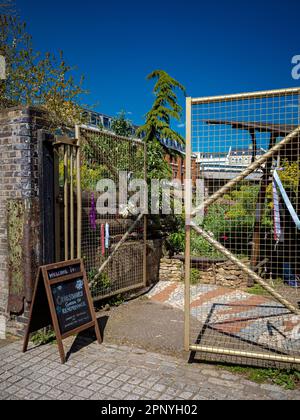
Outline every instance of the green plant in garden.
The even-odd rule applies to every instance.
[[[31,340],[34,344],[38,346],[45,345],[50,343],[54,343],[56,340],[56,336],[54,330],[51,328],[44,328],[31,335]]]
[[[261,285],[257,284],[256,283],[253,287],[249,288],[247,288],[247,293],[249,293],[255,295],[265,295],[269,296],[269,294]],[[272,287],[276,289],[278,288],[279,289],[284,286],[284,281],[282,278],[278,278],[273,280],[272,281]]]
[[[297,196],[298,194],[300,178],[300,161],[294,162],[290,162],[286,159],[280,164],[283,170],[278,172],[283,185],[285,189],[293,192]],[[267,197],[270,209],[273,209],[273,199],[272,184],[270,184],[267,189]]]
[[[104,289],[109,289],[111,286],[111,282],[109,277],[106,273],[102,273],[99,278],[99,282],[101,286],[100,287]]]
[[[125,297],[122,295],[120,294],[116,296],[110,299],[109,298],[108,304],[113,307],[116,307],[122,305],[125,301]]]
[[[241,227],[246,227],[250,232],[254,228],[256,207],[257,204],[260,187],[255,185],[245,184],[224,197],[225,200],[229,200],[233,203],[225,214],[225,218],[230,222]],[[298,194],[300,174],[299,169],[299,162],[289,162],[288,160],[284,160],[281,165],[284,170],[279,172],[280,177],[283,184],[286,189]],[[267,190],[267,196],[266,198],[267,202],[262,220],[262,226],[272,229],[273,225],[273,218],[272,214],[273,204],[273,190],[272,183],[269,183]]]
[[[220,368],[225,369],[230,372],[240,374],[244,376],[254,382],[259,383],[271,383],[282,387],[288,390],[293,390],[300,386],[300,374],[299,370],[293,369],[288,370],[276,369],[269,369],[235,366],[221,365]]]
[[[96,282],[94,282],[95,277],[98,275],[98,270],[95,268],[88,272],[88,279],[89,283],[93,283],[91,289],[91,291],[92,295],[98,291],[101,290],[108,290],[111,286],[111,281],[107,273],[101,273],[98,277]]]
[[[185,249],[185,219],[184,215],[173,215],[169,217],[170,218],[165,217],[162,222],[163,231],[167,233],[166,246],[167,250],[171,256],[183,253]]]
[[[196,224],[201,224],[207,232],[210,232],[215,239],[219,240],[221,236],[225,233],[227,228],[227,224],[225,216],[229,206],[219,204],[215,204],[208,208],[203,220],[203,222],[195,219]],[[192,231],[191,238],[191,251],[193,256],[198,256],[212,258],[217,258],[221,256],[219,252],[215,250],[215,248],[204,239],[196,233],[197,232]]]
[[[203,225],[206,230],[212,233],[215,238],[219,239],[224,232],[227,226],[225,218],[225,214],[227,210],[227,207],[218,205],[214,205],[209,208],[205,217],[203,223],[196,219],[195,220],[196,223]],[[175,228],[175,232],[171,233],[168,237],[166,242],[167,244],[167,249],[173,254],[179,254],[185,252],[185,234],[184,219],[182,216]],[[191,235],[191,252],[193,256],[209,257],[214,258],[222,256],[217,252],[213,246],[200,236],[196,232],[192,230]]]
[[[226,215],[229,207],[230,206],[217,203],[209,207],[204,217],[204,223],[203,223],[205,228],[207,232],[212,232],[216,238],[225,233],[228,226],[228,223],[226,219]]]
[[[253,227],[255,219],[255,212],[259,191],[259,186],[244,185],[240,188],[233,191],[229,194],[223,197],[228,200],[234,203],[230,207],[226,213],[226,218],[237,222],[242,225]]]
[[[179,254],[183,252],[185,248],[185,232],[183,231],[178,231],[180,232],[175,232],[170,234],[167,239],[166,241],[166,245],[168,250],[172,255]]]
[[[222,201],[208,208],[203,220],[199,221],[206,231],[210,232],[215,239],[226,238],[230,242],[231,238],[245,237],[245,232],[249,232],[249,242],[254,228],[256,209],[260,187],[259,186],[246,183],[239,188],[224,196]],[[299,162],[289,162],[286,160],[281,164],[284,170],[280,172],[280,177],[285,188],[297,194],[299,186]],[[191,240],[191,249],[192,255],[197,256],[216,258],[222,256],[210,244],[197,234],[192,231]],[[272,212],[273,204],[272,183],[267,188],[267,199],[268,205],[266,206],[261,225],[272,230],[273,224]],[[182,228],[169,238],[171,244],[177,253],[184,251],[184,229]],[[243,249],[237,250],[242,258],[247,255],[247,243],[245,243]],[[252,294],[261,294],[261,289],[258,287],[253,289]]]
[[[113,118],[111,126],[112,131],[117,135],[120,136],[124,137],[129,138],[133,136],[134,128],[132,122],[126,118],[126,113],[125,111],[121,111],[118,117]]]
[[[230,207],[226,214],[226,218],[229,222],[233,223],[241,228],[246,228],[250,231],[252,231],[254,227],[255,219],[256,207],[257,205],[260,187],[257,185],[246,184],[237,189],[233,191],[229,194],[223,197],[225,200],[229,200],[233,203]],[[266,205],[262,220],[262,226],[268,227],[272,228],[272,216],[270,210],[271,209]],[[272,184],[271,187],[272,190]]]
[[[105,165],[96,165],[91,166],[83,159],[80,167],[81,175],[81,187],[83,191],[96,191],[96,187],[98,182],[102,179],[105,174]],[[61,160],[59,164],[59,178],[60,186],[64,186],[64,162]],[[74,170],[74,187],[78,186],[77,185],[76,170]],[[68,173],[70,176],[70,162],[68,162],[69,167],[68,168]]]
[[[265,295],[269,293],[260,285],[259,284],[255,284],[253,287],[249,288],[247,288],[247,293],[260,296],[261,295]]]
[[[105,168],[104,167],[99,165],[97,167],[96,165],[92,167],[85,162],[83,162],[80,167],[81,173],[81,187],[83,191],[95,191],[97,186],[97,184],[102,178],[105,172]]]
[[[103,169],[103,177],[118,181],[120,171],[125,171],[133,173],[136,178],[142,178],[144,171],[144,147],[137,145],[133,142],[128,141],[116,141],[116,139],[106,133],[98,133],[88,138],[86,138],[82,145],[82,153],[83,163],[85,163],[89,166],[97,166],[101,165]]]
[[[215,250],[215,248],[204,239],[195,232],[192,232],[191,239],[191,252],[192,256],[201,257],[214,258],[218,258],[222,256],[219,252]]]
[[[195,285],[199,284],[201,279],[199,270],[195,269],[192,268],[191,270],[190,277],[190,281],[191,285]]]

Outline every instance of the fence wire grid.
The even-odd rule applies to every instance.
[[[119,209],[119,171],[127,172],[129,178],[145,179],[145,147],[144,142],[129,138],[124,138],[101,130],[79,127],[77,134],[80,146],[80,184],[81,215],[80,250],[76,252],[82,257],[86,268],[92,294],[95,301],[110,297],[142,287],[146,285],[145,272],[146,223],[143,217],[136,223],[138,216],[134,214],[126,207]],[[64,239],[64,244],[61,244],[61,250],[65,249],[65,259],[71,258],[68,248],[73,249],[71,236],[77,237],[78,226],[75,225],[70,230],[68,218],[76,219],[76,213],[78,194],[76,173],[70,169],[75,160],[74,151],[65,154],[62,148],[60,154],[60,185],[62,191],[64,183],[69,184],[65,187],[64,208],[64,221],[61,217],[61,235]],[[97,191],[97,183],[104,179],[109,179],[115,183],[117,196],[116,209],[116,214],[101,215],[97,210],[97,200],[104,191]],[[74,215],[70,214],[73,208],[69,194],[73,199],[76,205]],[[123,240],[124,235],[130,230],[127,239]],[[69,180],[73,172],[74,177],[73,183]],[[74,190],[72,194],[72,185]]]
[[[197,229],[191,229],[190,250],[187,261],[189,265],[189,341],[191,346],[213,349],[214,353],[239,355],[239,352],[259,354],[261,361],[292,357],[289,361],[300,360],[300,318],[298,309],[300,300],[300,251],[299,244],[300,222],[300,138],[297,134],[292,140],[241,181],[235,184],[204,210],[204,218],[199,214],[192,220]],[[206,200],[214,195],[300,126],[300,88],[287,90],[209,98],[191,99],[190,118],[186,121],[191,134],[189,139],[192,157],[196,162],[196,177],[204,182]],[[249,268],[284,299],[280,301],[254,280],[242,267]],[[237,266],[229,256],[235,256],[244,266]],[[197,227],[208,233],[211,241],[206,240]],[[283,303],[285,298],[290,304],[289,308]],[[290,306],[296,309],[292,312]]]

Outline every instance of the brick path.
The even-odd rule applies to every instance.
[[[189,364],[184,360],[170,356],[157,354],[133,347],[110,345],[89,344],[81,338],[74,347],[70,359],[66,365],[60,365],[56,345],[49,345],[34,349],[23,355],[21,351],[21,343],[17,342],[0,348],[0,400],[11,399],[18,399],[37,400],[46,399],[77,400],[81,399],[90,400],[136,400],[140,399],[153,400],[170,400],[174,399],[189,400],[210,400],[231,399],[238,400],[253,399],[274,400],[283,399],[296,400],[300,399],[300,391],[286,391],[279,387],[272,385],[259,385],[215,367],[201,364]]]
[[[242,291],[222,287],[207,285],[199,285],[197,286],[191,286],[191,315],[203,324],[205,324],[213,330],[247,342],[285,351],[289,353],[300,354],[300,317],[292,314],[283,306],[279,303],[267,297],[252,295]],[[153,301],[172,306],[171,307],[183,310],[184,306],[184,287],[182,283],[178,283],[167,281],[159,283],[147,296]]]

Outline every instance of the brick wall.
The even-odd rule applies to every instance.
[[[38,197],[39,193],[38,182],[38,152],[37,131],[41,128],[47,128],[46,115],[40,110],[33,108],[24,108],[20,107],[0,111],[0,337],[4,337],[7,332],[23,332],[26,319],[26,314],[31,297],[25,284],[30,276],[29,282],[34,276],[35,267],[39,264],[39,212]],[[8,251],[9,244],[8,237],[8,203],[20,202],[26,209],[27,218],[24,227],[28,228],[31,234],[30,239],[27,238],[26,249],[21,248],[24,253],[24,276],[29,277],[24,280],[24,307],[21,312],[12,316],[8,311],[9,288],[11,272],[11,262]]]
[[[170,165],[172,172],[172,177],[178,181],[183,184],[185,179],[186,173],[186,164],[185,159],[184,157],[180,155],[172,156],[168,154],[166,154],[165,158],[166,162]],[[193,186],[195,186],[198,178],[198,176],[197,159],[193,156],[191,162],[192,180]]]

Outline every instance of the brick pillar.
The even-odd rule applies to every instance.
[[[39,208],[38,157],[37,131],[41,128],[47,128],[46,115],[40,109],[19,107],[0,111],[0,338],[4,338],[7,332],[22,334],[24,330],[28,305],[31,299],[30,283],[34,277],[36,268],[39,263],[40,255],[39,230],[40,222]],[[16,299],[12,305],[11,298],[25,295],[23,299]],[[9,306],[15,308],[17,313],[10,313]]]

